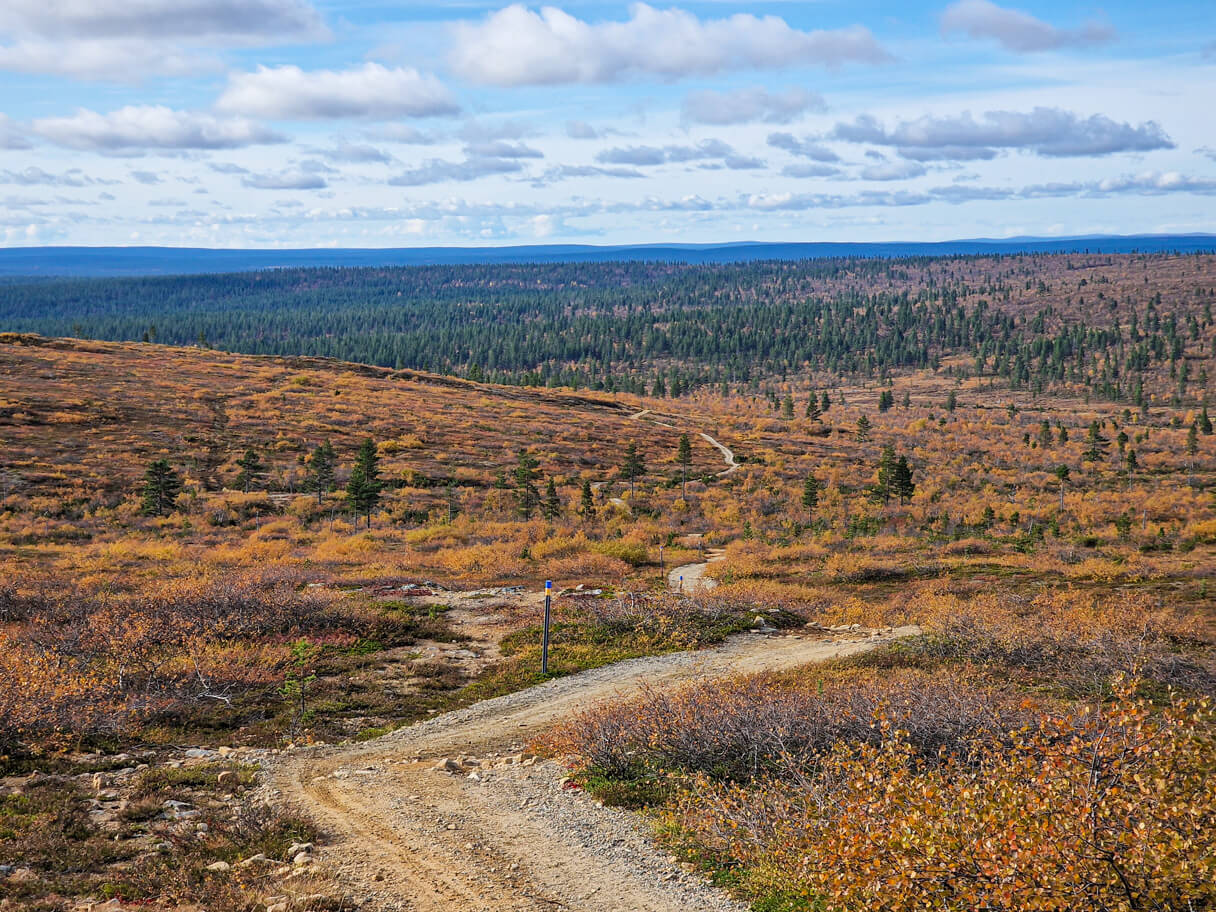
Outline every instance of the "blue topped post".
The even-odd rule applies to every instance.
[[[543,629],[542,652],[542,674],[548,675],[548,659],[550,636],[551,600],[552,584],[552,580],[546,580],[545,585],[545,595]]]

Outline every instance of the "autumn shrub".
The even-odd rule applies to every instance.
[[[891,912],[989,910],[994,912],[1098,910],[1198,910],[1216,905],[1216,786],[1212,777],[1216,754],[1211,704],[1175,700],[1163,711],[1155,711],[1124,688],[1112,704],[1061,714],[1046,714],[962,755],[947,748],[929,757],[896,722],[876,715],[877,738],[842,742],[815,767],[785,779],[764,775],[745,783],[722,783],[701,775],[685,788],[667,818],[674,834],[737,870],[737,881],[748,895],[782,909],[851,912],[880,908]]]
[[[823,679],[762,674],[696,683],[673,690],[646,689],[635,699],[582,712],[561,727],[547,744],[550,751],[576,756],[582,769],[611,777],[621,777],[645,768],[708,776],[715,779],[744,780],[763,773],[783,778],[805,773],[840,743],[879,743],[883,736],[876,719],[901,726],[919,756],[932,757],[947,749],[961,756],[972,756],[981,741],[994,739],[1026,714],[996,691],[970,686],[960,678],[932,678],[906,671],[878,678],[871,675],[854,676],[825,685]]]

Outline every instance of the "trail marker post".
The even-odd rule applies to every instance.
[[[683,592],[684,586],[684,576],[680,574],[679,579],[679,590],[677,591]]]
[[[543,628],[542,651],[542,674],[548,675],[548,660],[550,636],[551,602],[552,580],[546,580],[545,585],[545,594]]]

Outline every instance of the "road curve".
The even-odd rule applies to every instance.
[[[860,652],[911,629],[842,639],[743,634],[714,649],[632,660],[564,678],[452,712],[365,743],[294,750],[272,758],[267,775],[270,799],[311,815],[328,838],[320,853],[321,862],[362,909],[422,912],[501,910],[512,912],[560,909],[586,912],[742,912],[742,908],[694,874],[686,874],[653,849],[637,819],[618,810],[597,808],[586,796],[560,787],[561,768],[553,762],[488,769],[477,780],[432,770],[436,758],[466,754],[482,758],[519,749],[525,741],[560,720],[603,701],[637,692],[642,687],[664,687],[728,673],[781,669]]]

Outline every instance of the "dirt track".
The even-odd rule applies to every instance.
[[[329,837],[320,857],[348,894],[366,908],[414,910],[632,910],[652,912],[742,909],[696,876],[685,874],[650,847],[635,818],[622,812],[599,808],[584,794],[560,787],[561,771],[553,762],[495,767],[487,758],[520,750],[528,738],[573,713],[645,686],[660,686],[732,672],[785,668],[867,650],[885,638],[863,634],[847,639],[744,634],[713,650],[633,660],[576,675],[459,710],[363,744],[297,750],[279,756],[271,767],[269,784],[277,800],[309,813]],[[471,755],[483,760],[478,779],[433,770],[437,758]]]

